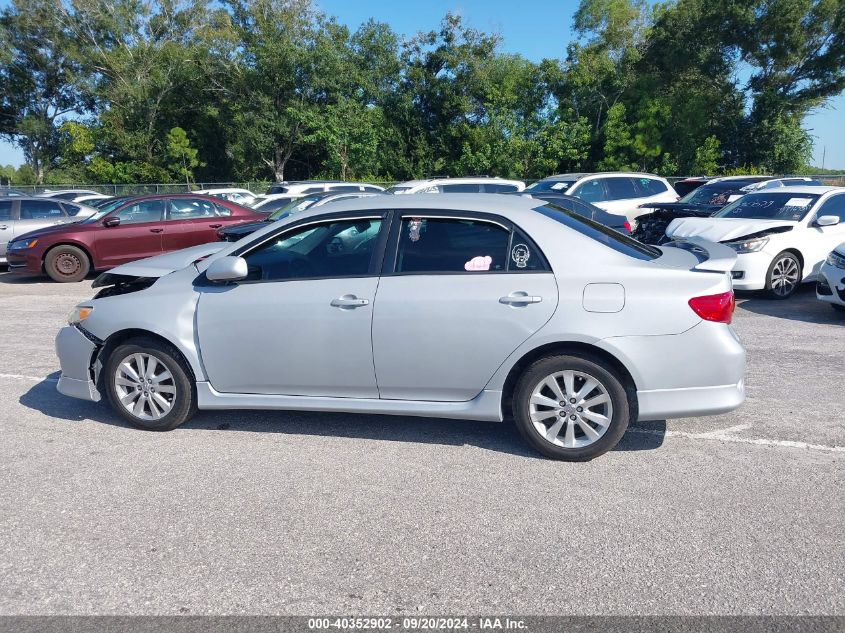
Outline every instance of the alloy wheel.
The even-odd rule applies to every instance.
[[[118,365],[114,375],[115,391],[122,406],[135,417],[142,420],[160,420],[172,410],[176,396],[176,386],[173,376],[164,363],[151,354],[143,353],[134,353],[123,359]]]
[[[539,435],[552,444],[566,448],[580,448],[591,445],[598,440],[607,432],[613,417],[613,409],[610,395],[606,387],[594,377],[584,372],[573,370],[566,370],[549,375],[540,381],[532,391],[529,403],[529,414],[532,424]]]
[[[798,284],[800,271],[798,263],[792,257],[783,257],[776,262],[772,270],[770,284],[772,292],[778,296],[785,297],[792,293]]]

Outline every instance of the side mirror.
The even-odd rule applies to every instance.
[[[206,276],[209,281],[222,282],[242,280],[248,276],[248,268],[246,260],[241,257],[233,256],[226,256],[215,260],[211,263],[206,271]]]
[[[120,224],[120,218],[111,216],[102,221],[102,225],[107,228],[117,226]]]
[[[827,226],[831,226],[839,224],[840,220],[839,216],[827,215],[817,217],[816,224],[822,227]]]

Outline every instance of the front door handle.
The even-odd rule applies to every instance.
[[[209,228],[213,229],[217,229],[223,226],[224,225],[217,223],[219,224],[211,224],[210,223]]]
[[[1,227],[0,225],[0,230],[5,230],[9,227],[6,225],[2,225]]]
[[[343,309],[352,309],[365,306],[369,304],[369,299],[358,298],[353,294],[348,294],[332,300],[330,306],[337,307]]]
[[[506,305],[516,305],[518,306],[536,303],[540,303],[542,301],[542,297],[538,296],[531,296],[522,290],[510,293],[509,295],[500,298],[499,302]]]
[[[160,233],[164,231],[164,229],[162,228],[154,228],[150,229],[150,232],[155,233]]]

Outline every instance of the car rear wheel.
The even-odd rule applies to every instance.
[[[86,253],[80,248],[69,245],[62,245],[53,248],[47,254],[45,260],[45,271],[50,278],[58,282],[78,282],[84,279],[91,269],[91,263]]]
[[[521,377],[517,385],[514,398],[514,415],[518,429],[528,444],[547,457],[568,461],[586,461],[601,455],[616,446],[627,428],[631,413],[626,391],[617,372],[596,358],[562,355],[540,359],[532,364]]]
[[[785,252],[778,255],[773,261],[768,270],[766,281],[766,290],[769,297],[777,299],[785,299],[791,296],[797,289],[801,281],[801,264],[796,255],[790,252]]]
[[[151,338],[136,338],[117,346],[109,356],[104,369],[108,398],[115,411],[131,424],[147,430],[166,431],[174,429],[192,417],[196,411],[196,399],[195,386],[189,369],[177,350],[168,344]]]

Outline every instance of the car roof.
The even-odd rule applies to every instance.
[[[517,216],[527,213],[540,206],[544,206],[546,202],[535,199],[504,194],[476,194],[470,193],[450,194],[420,194],[409,196],[382,196],[378,195],[337,201],[332,204],[330,213],[353,211],[420,210],[422,216],[427,212],[445,211],[490,213],[507,217],[512,215]],[[312,212],[306,210],[296,215],[304,218],[306,213],[317,216],[328,213],[328,209],[320,207]]]
[[[772,189],[768,189],[750,192],[745,195],[759,194],[782,193],[808,194],[817,195],[822,195],[827,193],[836,192],[845,193],[845,187],[827,186],[798,186],[796,185]]]
[[[596,176],[620,176],[643,177],[655,178],[662,179],[662,177],[655,174],[640,172],[624,172],[617,171],[613,172],[578,172],[557,174],[541,179],[546,181],[578,180],[582,178]]]
[[[427,179],[412,180],[404,181],[393,186],[411,187],[438,182],[457,184],[481,184],[491,182],[518,183],[523,181],[510,179],[506,179],[496,176],[468,176],[464,177],[435,177]]]

